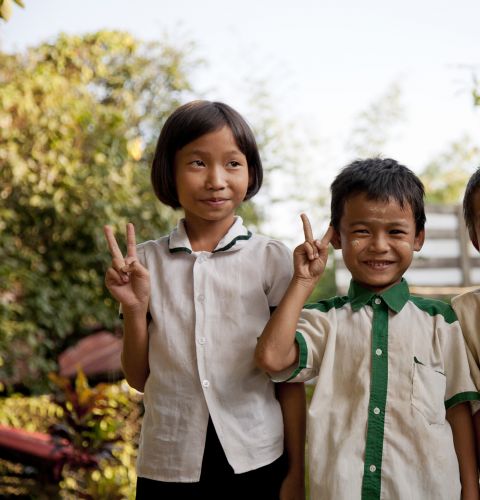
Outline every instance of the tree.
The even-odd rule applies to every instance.
[[[383,148],[391,137],[392,132],[397,125],[404,119],[404,112],[401,102],[401,90],[399,85],[395,83],[388,89],[386,93],[373,103],[365,110],[359,113],[355,121],[355,126],[351,133],[347,147],[351,152],[360,157],[368,157],[381,154]]]
[[[166,233],[178,216],[155,200],[149,181],[148,169],[156,137],[165,118],[192,90],[186,73],[197,64],[186,56],[186,49],[177,49],[168,44],[147,44],[134,39],[129,33],[104,31],[83,36],[60,35],[54,43],[41,45],[21,54],[0,54],[0,303],[0,379],[5,383],[22,380],[28,386],[45,382],[43,374],[54,367],[59,352],[98,324],[112,327],[115,306],[104,288],[103,279],[108,257],[101,227],[107,222],[123,232],[127,220],[136,222],[140,240]]]
[[[22,0],[0,0],[0,18],[4,20],[4,21],[8,21],[10,18],[12,14],[13,7],[13,3],[14,3],[23,8],[24,4]]]
[[[459,140],[454,142],[450,145],[448,150],[428,164],[420,176],[425,186],[426,194],[426,200],[431,203],[457,204],[461,202],[466,185],[474,167],[480,163],[480,149],[476,144],[475,146],[466,135]]]
[[[480,81],[478,76],[476,72],[474,72],[472,76],[473,80],[473,87],[472,92],[471,90],[474,106],[480,106]]]

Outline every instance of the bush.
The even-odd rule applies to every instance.
[[[141,423],[141,395],[129,387],[125,381],[114,384],[104,384],[91,388],[81,371],[74,383],[57,376],[52,376],[57,388],[53,396],[26,397],[17,395],[0,400],[0,424],[23,428],[32,431],[49,432],[54,439],[65,439],[77,451],[63,467],[61,480],[58,485],[38,483],[38,476],[32,468],[25,464],[14,464],[0,460],[0,496],[9,492],[28,495],[32,498],[41,498],[57,487],[59,496],[64,499],[133,499],[135,495],[135,481],[136,441]]]

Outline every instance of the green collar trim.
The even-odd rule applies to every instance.
[[[172,253],[184,252],[188,254],[192,254],[192,250],[186,247],[176,247],[174,248],[169,248],[169,252]],[[168,244],[170,247],[170,237],[168,240]]]
[[[228,250],[229,249],[235,245],[239,240],[249,240],[253,234],[248,230],[246,235],[240,235],[236,237],[228,244],[221,248],[217,249],[216,249],[211,253],[215,253]]]
[[[219,243],[216,249],[214,249],[212,253],[225,252],[232,249],[237,251],[237,247],[233,249],[238,242],[247,241],[252,237],[252,233],[244,226],[241,217],[235,216],[234,222],[226,234]],[[170,253],[181,253],[192,254],[193,252],[185,228],[185,220],[181,219],[178,224],[169,235],[168,240],[168,248]]]
[[[365,288],[358,283],[352,280],[349,287],[348,296],[353,310],[357,311],[366,305],[371,304],[374,298],[380,297],[390,309],[396,312],[399,313],[410,298],[409,288],[407,282],[402,278],[401,282],[391,287],[382,293],[378,294]]]

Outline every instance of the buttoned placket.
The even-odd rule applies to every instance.
[[[208,366],[206,349],[208,340],[206,336],[206,322],[207,318],[206,309],[208,306],[208,301],[205,295],[205,284],[208,273],[208,255],[204,252],[200,252],[196,257],[193,267],[193,277],[195,320],[195,340],[197,364],[200,380],[207,402],[209,389],[211,385],[211,377],[207,370]]]
[[[364,472],[362,484],[362,499],[373,499],[380,498],[381,484],[381,471],[383,448],[385,414],[388,380],[388,307],[380,297],[376,296],[371,299],[370,304],[373,309],[373,314],[371,336],[371,375],[369,404],[365,453]]]

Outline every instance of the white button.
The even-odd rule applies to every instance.
[[[382,350],[383,349],[377,348],[375,352],[377,356],[381,356],[382,354]]]
[[[381,304],[381,299],[377,297],[377,299],[376,297],[374,301],[377,305]]]
[[[197,296],[197,300],[200,302],[203,302],[205,298],[204,295],[200,294]]]
[[[372,473],[376,471],[376,466],[374,465],[370,465],[369,469]]]
[[[374,413],[374,414],[378,415],[380,412],[380,410],[377,406],[376,409],[375,407],[373,411]]]
[[[210,384],[211,383],[207,380],[203,380],[202,384],[204,388],[208,388]]]
[[[206,338],[204,337],[200,337],[199,339],[199,343],[202,345],[204,345],[206,342]]]

